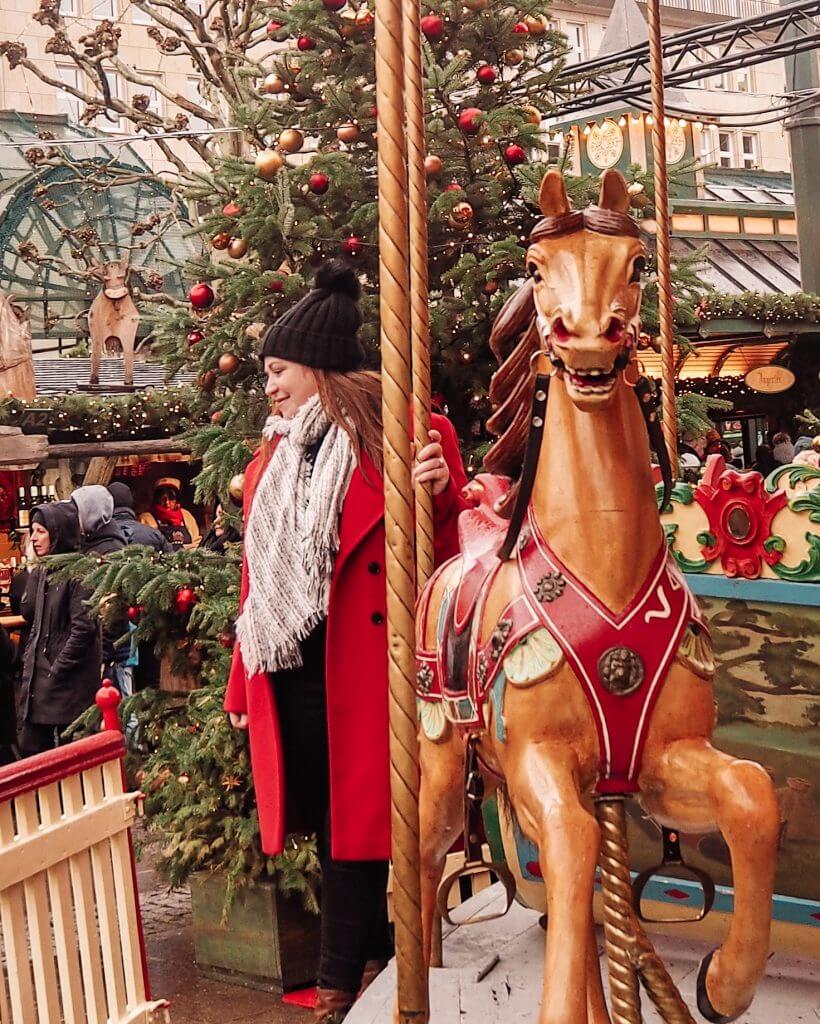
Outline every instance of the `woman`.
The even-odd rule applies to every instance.
[[[194,516],[187,510],[182,507],[180,499],[181,485],[179,479],[168,477],[158,480],[155,488],[153,502],[149,510],[140,516],[141,523],[159,530],[175,550],[196,545],[200,537],[200,531]]]
[[[335,261],[321,267],[313,290],[266,331],[261,354],[267,379],[266,391],[278,411],[266,423],[263,445],[246,472],[245,531],[241,611],[225,706],[234,727],[249,729],[251,760],[263,848],[269,855],[282,851],[286,832],[317,832],[323,873],[321,949],[316,1020],[331,1024],[342,1021],[362,985],[370,981],[390,956],[385,893],[390,852],[384,506],[382,480],[380,377],[361,370],[365,354],[356,336],[362,321],[355,272]],[[438,562],[457,552],[457,516],[465,506],[459,491],[466,482],[453,426],[442,416],[433,417],[430,443],[417,454],[414,479],[430,483],[434,496],[436,556]]]
[[[28,576],[20,610],[27,623],[29,634],[23,661],[19,707],[18,745],[22,755],[26,756],[57,747],[67,726],[93,703],[101,675],[101,656],[97,627],[87,614],[83,603],[87,595],[76,581],[57,583],[50,579],[44,568],[36,568]],[[37,557],[77,551],[80,546],[80,535],[76,509],[71,502],[56,502],[35,507],[31,520],[31,544]]]

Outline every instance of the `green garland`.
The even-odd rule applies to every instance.
[[[199,395],[193,387],[173,387],[145,390],[122,396],[87,396],[73,393],[38,397],[30,401],[12,397],[0,401],[0,425],[20,427],[27,433],[60,433],[77,434],[83,437],[111,440],[139,439],[175,436],[189,429],[202,419],[194,410]]]
[[[752,319],[763,323],[798,322],[820,323],[820,295],[801,292],[791,294],[773,293],[763,293],[748,291],[737,295],[713,293],[701,300],[695,312],[699,320],[704,321],[719,319]]]

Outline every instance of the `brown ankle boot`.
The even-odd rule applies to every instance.
[[[356,998],[360,999],[366,990],[386,967],[389,962],[385,959],[374,959],[366,962],[359,991]]]
[[[356,997],[354,993],[333,989],[320,988],[317,991],[317,997],[314,1015],[314,1020],[319,1024],[341,1024],[354,1002]]]

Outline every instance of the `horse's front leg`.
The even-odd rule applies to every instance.
[[[730,849],[734,890],[734,911],[726,942],[707,960],[698,985],[698,1007],[707,1020],[720,1022],[734,1020],[750,1005],[768,957],[773,885],[779,827],[779,812],[772,782],[763,768],[754,762],[741,760],[714,749],[705,738],[674,741],[644,765],[641,781],[645,806],[661,823],[684,831],[704,832],[719,827]]]
[[[539,1024],[588,1024],[587,988],[592,927],[592,894],[600,840],[599,828],[594,816],[582,805],[578,783],[578,762],[574,751],[568,744],[553,742],[530,742],[522,739],[519,749],[510,748],[505,757],[505,768],[511,801],[522,830],[539,848],[539,861],[546,886],[548,919],[543,997]]]

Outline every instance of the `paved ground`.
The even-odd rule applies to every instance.
[[[311,1013],[304,1009],[283,1005],[279,996],[201,978],[196,969],[192,941],[190,897],[187,889],[170,892],[158,878],[149,863],[142,862],[137,869],[153,998],[167,998],[171,1003],[171,1024],[233,1024],[237,1022],[272,1024],[311,1024]]]

